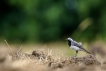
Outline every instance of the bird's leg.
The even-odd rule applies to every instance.
[[[77,50],[76,53],[74,56],[75,58],[77,56],[78,52]]]

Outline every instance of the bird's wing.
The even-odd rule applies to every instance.
[[[80,48],[81,46],[82,45],[78,45],[80,44],[76,42],[76,44],[74,41],[73,45],[76,46]]]
[[[73,45],[78,47],[89,54],[91,54],[89,52],[82,47],[82,43],[80,41],[79,43],[75,42],[74,41]]]
[[[73,43],[73,45],[78,47],[83,50],[85,50],[82,46],[82,44],[80,43]]]
[[[73,41],[74,43],[80,45],[78,46],[82,46],[82,43],[80,42]]]

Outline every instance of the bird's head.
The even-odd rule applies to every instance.
[[[73,39],[69,37],[70,38],[68,38],[65,40],[73,41]]]

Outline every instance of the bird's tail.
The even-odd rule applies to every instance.
[[[91,54],[91,53],[84,49],[83,50],[89,54]]]
[[[85,52],[87,52],[88,54],[92,54],[91,53],[85,50]]]

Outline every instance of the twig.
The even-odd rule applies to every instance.
[[[6,40],[4,40],[10,50],[12,54],[13,55],[14,55],[12,50]]]
[[[21,46],[17,52],[18,57],[19,56],[19,52],[21,52],[22,48],[22,44]]]

